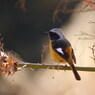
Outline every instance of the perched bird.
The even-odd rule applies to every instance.
[[[55,29],[52,29],[48,32],[50,41],[49,45],[50,53],[52,57],[54,60],[55,61],[59,63],[66,63],[67,62],[70,66],[70,67],[72,70],[75,76],[76,80],[81,80],[81,79],[74,65],[75,62],[76,64],[76,60],[73,49],[70,43],[65,37],[62,33],[62,30],[58,28],[53,28]]]

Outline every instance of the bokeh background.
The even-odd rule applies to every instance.
[[[95,13],[94,11],[74,12],[69,11],[68,13],[61,11],[58,15],[59,19],[60,17],[61,23],[58,19],[58,18],[53,21],[53,16],[54,12],[57,7],[63,9],[62,6],[58,7],[60,0],[30,0],[1,0],[0,3],[0,13],[0,31],[2,35],[5,39],[4,40],[4,49],[7,50],[12,50],[19,54],[24,61],[38,63],[36,62],[41,62],[41,58],[42,46],[43,43],[48,44],[48,39],[47,34],[44,33],[44,32],[56,27],[61,27],[63,30],[64,34],[68,40],[72,43],[72,46],[74,49],[77,61],[76,65],[81,66],[95,66],[93,59],[91,59],[92,53],[91,49],[88,47],[93,45],[95,41],[95,39],[84,39],[85,37],[89,38],[89,36],[85,36],[83,35],[79,36],[82,32],[94,35],[95,33],[95,28],[94,30],[95,24]],[[7,76],[1,77],[0,82],[0,95],[95,95],[95,81],[94,83],[95,77],[95,73],[93,72],[82,72],[78,71],[81,77],[81,81],[76,81],[72,72],[71,71],[43,70],[35,69],[37,70],[32,70],[28,68],[29,69],[24,69],[21,71],[16,72],[13,76]],[[85,7],[89,8],[89,6],[84,6],[87,5],[83,2],[74,2],[74,3],[70,5],[69,9],[76,8],[76,10],[81,11],[81,9],[85,9]],[[50,53],[46,53],[46,57],[44,61],[44,63],[53,63],[53,62],[49,54]],[[67,0],[63,0],[61,1],[62,5],[67,4],[62,2]],[[26,2],[24,3],[20,4],[22,3],[20,2]],[[78,6],[75,5],[78,4]],[[83,39],[78,39],[81,38]]]
[[[57,6],[60,1],[58,0],[38,0],[1,0],[0,3],[0,32],[5,39],[4,38],[5,49],[8,50],[12,50],[19,54],[24,61],[35,62],[40,62],[41,57],[40,57],[42,50],[42,46],[43,42],[45,45],[46,43],[44,40],[45,38],[48,39],[47,37],[47,33],[46,35],[45,32],[55,27],[59,27],[64,24],[66,23],[70,16],[70,14],[65,14],[63,13],[61,14],[63,18],[61,19],[63,20],[61,23],[58,21],[53,22],[53,16],[54,10],[55,10]],[[26,4],[23,4],[24,3]]]

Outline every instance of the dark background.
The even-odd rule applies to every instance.
[[[55,10],[57,6],[60,1],[61,0],[25,0],[27,1],[25,5],[26,9],[26,11],[23,10],[20,6],[21,5],[17,5],[18,3],[18,1],[16,0],[0,0],[0,31],[2,35],[4,38],[4,49],[7,50],[12,50],[21,56],[21,57],[24,61],[31,62],[38,62],[42,61],[40,60],[42,49],[42,44],[45,43],[45,37],[48,41],[47,34],[44,33],[44,32],[56,27],[59,27],[67,22],[71,14],[66,14],[62,13],[60,17],[61,17],[62,22],[61,23],[58,21],[53,22],[53,16],[54,10]]]

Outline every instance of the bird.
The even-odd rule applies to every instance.
[[[76,79],[77,80],[81,80],[81,78],[76,69],[74,65],[74,62],[76,65],[76,59],[74,53],[74,51],[69,41],[65,38],[64,34],[62,34],[62,29],[58,28],[54,28],[48,31],[49,39],[49,46],[50,54],[54,61],[60,63],[66,63],[64,64],[68,63],[70,67],[73,72]]]

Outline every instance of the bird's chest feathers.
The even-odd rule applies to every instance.
[[[60,56],[59,55],[59,54],[53,50],[55,49],[52,48],[52,44],[51,41],[49,45],[51,57],[56,61],[59,62],[63,62],[61,63],[67,62]],[[62,48],[57,48],[57,50],[63,54],[62,50],[60,49]]]
[[[68,62],[72,62],[73,63],[73,59],[72,59],[72,47],[70,46],[67,47],[64,49],[64,52],[62,47],[58,47],[58,48],[56,48],[56,51],[53,49],[53,47],[52,47],[52,42],[51,41],[49,47],[50,48],[50,53],[52,57],[55,61],[62,62],[63,63],[66,62],[68,60]],[[62,55],[65,56],[65,59],[63,57],[58,54],[58,51]],[[66,53],[64,54],[64,53]],[[66,55],[66,54],[68,54]],[[57,52],[56,52],[57,51]],[[67,56],[68,55],[68,56]]]

